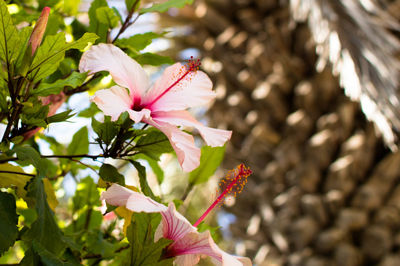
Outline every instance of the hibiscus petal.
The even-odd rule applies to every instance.
[[[117,120],[121,113],[131,110],[131,102],[130,98],[126,89],[118,86],[114,86],[109,89],[105,89],[97,91],[92,99],[91,99],[105,115],[111,116],[111,120],[113,121]]]
[[[183,265],[188,266],[195,265],[199,260],[201,255],[206,255],[212,258],[215,265],[232,266],[252,265],[250,259],[234,256],[229,254],[220,249],[215,243],[210,234],[209,231],[206,231],[202,233],[195,232],[191,232],[187,234],[182,238],[180,240],[176,241],[169,247],[169,251],[178,257],[176,261],[177,265]],[[186,264],[179,264],[181,263],[188,263]]]
[[[166,211],[167,207],[164,205],[155,201],[148,197],[142,194],[126,188],[117,184],[113,184],[107,191],[103,192],[100,199],[105,201],[109,204],[116,206],[124,206],[128,209],[135,212],[145,212],[150,213]]]
[[[167,112],[153,112],[151,116],[160,121],[162,121],[170,124],[186,126],[190,127],[194,127],[198,129],[203,139],[206,141],[207,145],[214,147],[223,146],[226,141],[230,139],[232,132],[226,130],[216,129],[205,126],[192,117],[189,112],[185,111],[171,111]]]
[[[183,110],[190,107],[205,105],[215,97],[215,94],[212,90],[212,82],[203,71],[190,72],[181,80],[177,82],[187,71],[186,68],[179,63],[177,63],[165,69],[161,78],[157,80],[152,89],[149,90],[143,100],[143,104],[153,111]]]
[[[162,218],[162,224],[161,222],[157,231],[162,231],[162,237],[176,241],[182,238],[188,233],[197,231],[197,229],[191,225],[191,224],[186,218],[176,211],[175,205],[171,202],[168,207],[166,211],[161,212]],[[155,241],[159,240],[160,235],[156,234]]]
[[[153,118],[151,119],[144,119],[144,122],[149,124],[157,128],[163,132],[168,138],[172,146],[176,153],[179,162],[182,168],[185,172],[189,172],[193,170],[199,166],[200,162],[200,156],[201,152],[200,149],[195,146],[193,136],[184,132],[180,130],[175,126]]]
[[[140,65],[117,47],[111,44],[100,44],[92,46],[92,47],[82,55],[79,66],[80,72],[85,72],[89,71],[92,74],[101,71],[108,71],[111,75],[116,83],[122,87],[130,89],[130,96],[135,98],[135,100],[140,100],[141,95],[143,95],[149,86],[148,76]]]

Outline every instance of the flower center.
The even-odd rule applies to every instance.
[[[227,174],[220,182],[219,184],[221,188],[224,188],[222,193],[220,195],[211,205],[204,213],[192,226],[197,227],[205,218],[211,211],[213,209],[227,197],[225,196],[231,195],[235,196],[243,190],[244,186],[247,182],[247,177],[253,172],[248,168],[246,168],[244,164],[239,164],[237,168],[230,171]]]
[[[180,82],[185,79],[186,76],[192,72],[195,72],[200,69],[199,68],[201,64],[200,59],[195,60],[192,55],[189,60],[187,65],[183,66],[185,67],[179,72],[182,73],[176,81],[174,82],[166,89],[159,95],[153,100],[149,103],[145,105],[149,108],[150,108],[152,104],[153,104],[159,100],[161,98],[173,88]]]

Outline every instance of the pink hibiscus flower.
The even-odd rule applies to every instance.
[[[174,204],[170,203],[168,207],[151,199],[143,194],[133,191],[117,184],[113,184],[107,191],[102,193],[101,199],[112,205],[119,206],[124,206],[131,211],[152,213],[159,212],[162,216],[162,221],[159,225],[155,233],[155,242],[162,237],[175,241],[167,247],[166,253],[166,257],[176,257],[175,261],[177,265],[188,266],[194,265],[198,263],[202,254],[211,257],[215,265],[231,266],[252,265],[250,259],[231,255],[223,251],[216,245],[208,231],[199,233],[196,228],[209,212],[223,200],[227,194],[232,193],[236,194],[240,192],[247,180],[247,178],[252,172],[241,163],[237,169],[229,172],[226,178],[223,182],[230,181],[228,185],[223,192],[199,219],[193,225],[183,216],[177,212]]]
[[[121,113],[127,111],[130,117],[135,123],[144,122],[161,130],[168,138],[177,155],[179,161],[184,171],[190,171],[198,167],[200,156],[200,149],[195,146],[193,136],[180,130],[177,126],[194,127],[198,130],[207,144],[213,147],[223,145],[231,136],[231,131],[210,128],[201,124],[186,111],[187,108],[204,105],[211,101],[216,96],[212,89],[212,83],[205,73],[197,70],[199,65],[199,61],[191,61],[187,67],[177,63],[167,68],[151,88],[147,75],[140,65],[117,47],[111,44],[99,44],[92,47],[82,55],[79,67],[80,71],[91,74],[101,71],[108,71],[118,85],[96,92],[92,100],[105,114],[110,116],[113,121],[117,120]]]

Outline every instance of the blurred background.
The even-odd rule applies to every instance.
[[[400,1],[368,0],[196,0],[193,5],[180,10],[171,10],[167,16],[162,16],[159,24],[173,27],[172,45],[167,53],[174,57],[181,51],[198,55],[202,60],[202,67],[213,79],[218,98],[208,113],[211,125],[233,130],[233,136],[228,145],[224,165],[227,169],[241,162],[248,164],[254,172],[244,190],[233,205],[220,210],[231,214],[231,243],[237,254],[251,257],[256,265],[305,265],[309,266],[340,265],[344,266],[369,265],[394,266],[400,264],[400,155],[398,151],[399,113],[399,43]]]

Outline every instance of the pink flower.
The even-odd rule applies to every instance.
[[[179,161],[184,171],[190,171],[198,167],[200,158],[200,149],[195,146],[193,136],[180,130],[177,126],[195,127],[209,146],[222,146],[231,136],[231,131],[210,128],[201,124],[186,111],[187,108],[204,105],[211,101],[216,96],[212,89],[212,83],[205,73],[197,70],[199,63],[192,60],[187,67],[177,63],[167,68],[162,75],[151,88],[147,75],[140,65],[117,47],[111,44],[100,44],[91,47],[89,51],[85,52],[81,59],[79,67],[81,72],[87,72],[91,74],[101,71],[108,71],[118,85],[97,92],[92,100],[105,114],[110,116],[113,121],[117,120],[121,113],[127,111],[130,117],[135,123],[144,122],[161,130],[168,138],[177,155]]]
[[[128,189],[117,184],[113,184],[107,191],[102,193],[101,199],[112,205],[120,206],[124,206],[131,211],[152,213],[159,212],[162,216],[162,220],[155,233],[155,242],[162,237],[175,241],[167,247],[166,253],[166,257],[176,257],[175,261],[177,265],[190,266],[198,263],[202,254],[211,257],[215,265],[231,266],[252,265],[250,259],[231,255],[223,251],[216,245],[208,231],[199,233],[196,227],[214,207],[220,203],[228,193],[240,192],[246,182],[247,178],[252,172],[242,164],[237,169],[228,173],[227,178],[230,182],[223,192],[199,219],[193,226],[184,216],[177,212],[174,204],[170,203],[168,207],[155,201],[148,197],[140,193]]]
[[[46,29],[48,19],[50,11],[50,7],[44,7],[39,18],[36,23],[33,30],[29,40],[28,43],[31,47],[31,56],[32,54],[32,57],[36,50],[39,46],[41,42]]]

